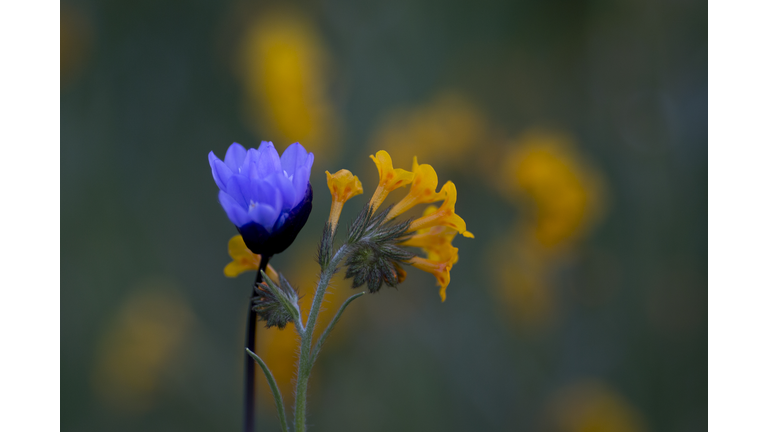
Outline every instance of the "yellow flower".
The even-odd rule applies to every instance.
[[[452,267],[458,260],[458,249],[450,244],[459,231],[443,226],[434,226],[430,228],[420,229],[412,236],[399,245],[404,246],[420,247],[427,254],[427,258],[415,257],[411,259],[410,264],[419,269],[434,274],[441,288],[440,295],[443,302],[446,297],[445,293],[450,280],[450,271]],[[439,210],[436,206],[428,206],[423,213],[425,217],[434,214]]]
[[[236,235],[229,240],[228,247],[229,256],[234,260],[227,264],[224,270],[225,277],[234,278],[247,271],[257,271],[260,265],[261,259],[260,255],[252,253],[246,246],[241,235]],[[279,276],[272,266],[268,264],[266,273],[275,283],[279,283]]]
[[[455,205],[457,197],[457,192],[454,182],[448,181],[441,190],[440,194],[445,194],[445,199],[441,206],[433,213],[415,220],[410,225],[409,231],[413,231],[438,226],[445,226],[453,229],[457,231],[465,237],[474,238],[474,235],[466,230],[466,223],[461,217],[455,214]]]
[[[602,195],[602,183],[597,172],[584,162],[577,152],[574,144],[568,136],[550,132],[532,131],[523,135],[519,140],[519,144],[510,151],[503,162],[504,183],[511,198],[523,205],[523,222],[527,231],[531,233],[539,244],[551,250],[561,249],[570,245],[583,236],[598,218],[601,212]]]
[[[418,164],[416,156],[414,157],[413,166],[413,172],[414,176],[409,193],[400,202],[395,205],[387,216],[388,220],[396,217],[418,204],[425,203],[430,203],[443,200],[446,198],[445,187],[438,193],[436,190],[438,183],[438,178],[436,173],[432,166],[427,164]]]
[[[446,296],[446,289],[450,282],[450,271],[452,267],[458,260],[458,249],[455,249],[455,254],[445,261],[438,261],[427,259],[420,257],[413,257],[408,263],[421,270],[432,274],[435,276],[440,287],[440,293],[441,301],[445,302]]]
[[[382,150],[377,152],[375,156],[370,156],[376,165],[379,173],[379,184],[370,202],[372,207],[372,211],[375,211],[385,199],[389,192],[393,190],[411,183],[415,174],[402,169],[394,169],[390,155],[386,151]]]
[[[579,432],[584,431],[605,432],[643,432],[648,430],[642,415],[625,397],[601,381],[589,380],[584,380],[572,384],[556,392],[544,412],[546,429],[558,432]]]
[[[332,205],[329,218],[329,222],[331,225],[331,230],[335,231],[344,203],[352,197],[363,193],[362,185],[357,176],[353,176],[351,172],[345,169],[341,169],[334,174],[326,171],[327,179],[327,183],[332,196]]]
[[[260,11],[256,20],[251,23],[243,36],[240,53],[241,74],[247,100],[247,114],[253,118],[249,123],[255,127],[259,135],[266,133],[275,142],[300,142],[313,149],[318,156],[336,154],[332,151],[340,130],[340,118],[329,96],[328,66],[332,63],[326,45],[311,19],[288,9],[275,9]]]
[[[458,254],[458,248],[452,246],[451,242],[458,232],[450,228],[443,226],[437,226],[429,228],[422,229],[399,245],[403,246],[420,247],[427,255],[427,259],[437,261],[447,261]],[[437,206],[428,206],[423,213],[425,217],[437,211]]]
[[[386,148],[394,160],[405,160],[415,154],[430,162],[435,169],[448,168],[459,170],[472,170],[476,161],[483,153],[474,151],[480,146],[487,146],[492,139],[489,122],[482,110],[466,96],[454,91],[443,91],[424,103],[417,106],[403,106],[390,111],[384,115],[374,129],[370,140],[372,149]]]
[[[132,290],[121,304],[101,335],[91,376],[91,384],[99,399],[114,409],[127,414],[137,414],[150,409],[162,396],[168,373],[172,374],[180,359],[179,354],[194,332],[196,319],[187,301],[176,287],[174,281],[161,278],[153,278],[142,282]]]

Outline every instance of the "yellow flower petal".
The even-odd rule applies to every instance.
[[[446,261],[436,261],[427,259],[420,257],[415,257],[410,260],[409,263],[418,269],[419,269],[432,274],[436,277],[440,290],[441,301],[445,302],[446,296],[446,289],[450,282],[450,271],[453,265],[458,259],[458,254]]]
[[[344,204],[349,198],[363,193],[363,189],[358,177],[353,175],[350,171],[343,169],[333,174],[326,170],[327,179],[327,183],[332,196],[332,205],[329,217],[329,222],[332,226],[332,230],[335,230]]]
[[[363,188],[357,176],[354,176],[349,170],[343,169],[338,171],[334,174],[330,174],[330,172],[326,171],[327,179],[327,183],[332,196],[333,201],[339,201],[343,203],[352,197],[363,193]]]
[[[455,214],[455,205],[457,197],[457,193],[455,185],[449,180],[441,190],[440,194],[445,194],[445,200],[437,211],[427,216],[422,217],[413,221],[410,226],[409,231],[414,231],[435,226],[445,226],[455,230],[467,237],[474,236],[470,233],[465,235],[466,229],[466,223],[462,218]]]
[[[402,169],[394,169],[390,155],[386,151],[382,150],[377,152],[375,156],[370,156],[376,165],[379,173],[379,184],[370,202],[374,212],[377,209],[389,193],[393,190],[411,183],[415,174]]]
[[[432,166],[427,164],[418,164],[416,156],[414,157],[413,168],[414,178],[409,193],[399,203],[395,205],[387,216],[387,219],[392,219],[403,213],[418,204],[425,203],[430,203],[446,199],[442,189],[439,194],[436,190],[438,183],[438,178],[436,173]]]

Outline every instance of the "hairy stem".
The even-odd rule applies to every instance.
[[[327,266],[321,272],[318,284],[304,331],[301,335],[300,357],[296,388],[296,395],[294,419],[296,432],[306,432],[306,410],[307,388],[311,367],[313,362],[312,347],[312,339],[315,325],[323,299],[329,283],[336,270],[347,253],[349,249],[348,245],[344,244],[337,251]]]

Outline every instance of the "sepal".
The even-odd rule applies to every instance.
[[[288,322],[299,323],[297,327],[301,327],[301,320],[300,309],[298,303],[298,294],[283,275],[279,273],[280,281],[279,286],[262,271],[262,276],[264,281],[257,285],[256,295],[253,299],[253,309],[261,320],[266,321],[267,327],[277,326],[280,329],[284,329]]]

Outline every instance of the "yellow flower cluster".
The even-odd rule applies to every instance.
[[[448,180],[437,193],[438,180],[436,172],[430,164],[419,164],[414,156],[412,172],[393,167],[392,159],[388,153],[382,150],[371,156],[379,172],[379,183],[369,203],[374,212],[392,190],[411,184],[411,188],[408,194],[390,210],[385,219],[390,220],[419,204],[443,201],[440,207],[431,206],[426,209],[422,217],[416,219],[411,223],[408,232],[416,232],[400,245],[418,247],[427,254],[427,258],[413,257],[409,263],[419,269],[430,273],[435,276],[440,287],[441,300],[445,301],[445,292],[450,280],[450,270],[458,260],[458,249],[450,244],[457,233],[473,239],[473,234],[467,231],[465,221],[455,213],[457,194],[456,185]],[[334,198],[331,216],[332,223],[338,220],[338,214],[334,213],[334,209],[340,209],[346,199],[363,192],[359,180],[348,171],[343,170],[334,175],[328,174],[328,185]],[[404,272],[397,277],[402,280],[405,276]],[[345,195],[336,191],[348,191]]]

